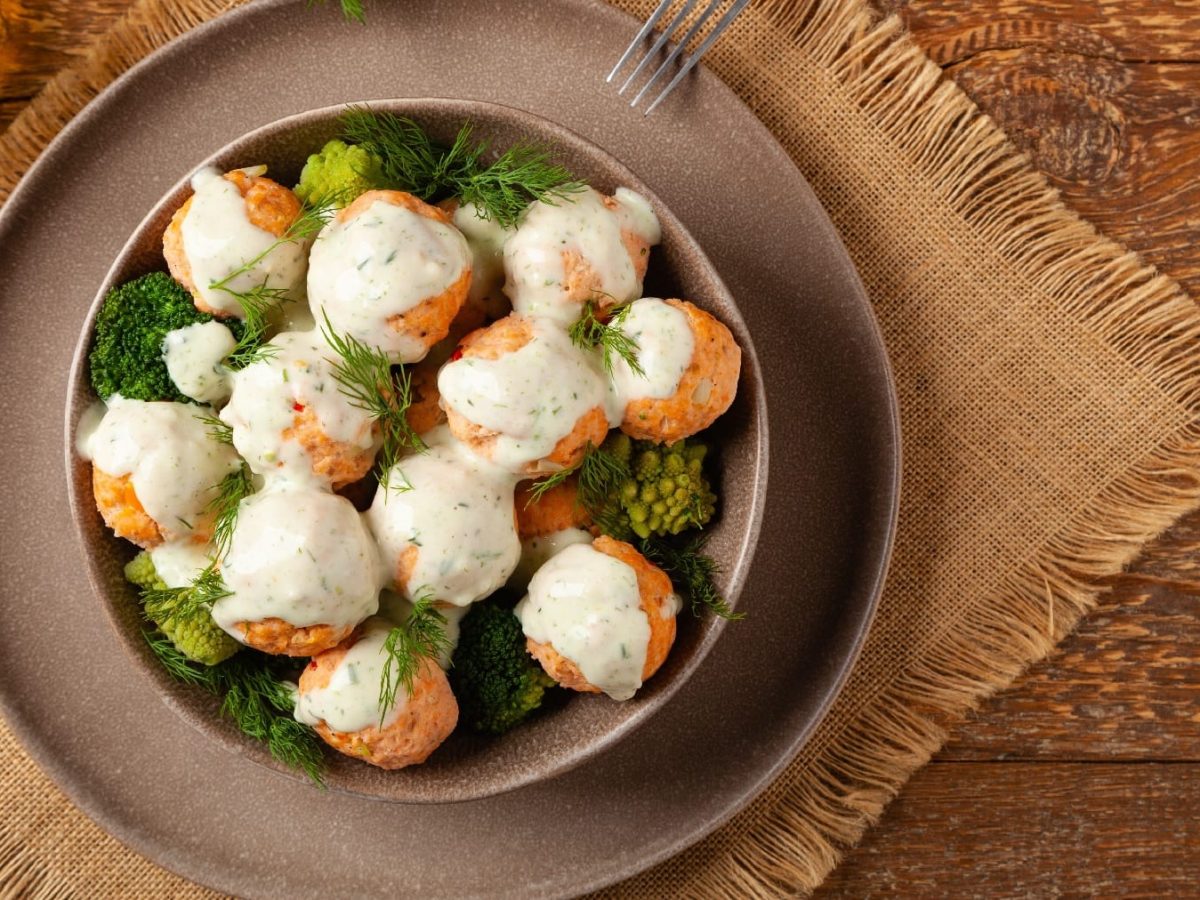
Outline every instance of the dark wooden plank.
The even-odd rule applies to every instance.
[[[922,769],[817,894],[819,898],[946,897],[964,898],[1057,897],[1195,897],[1200,869],[1200,764],[1078,764],[942,763]]]
[[[1200,201],[1200,13],[1193,3],[1048,0],[886,0],[884,6],[898,10],[916,40],[1034,161],[1081,214],[1179,280],[1194,294],[1200,294],[1200,220],[1193,213]]]

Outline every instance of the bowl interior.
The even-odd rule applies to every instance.
[[[767,439],[764,393],[752,341],[733,300],[700,247],[639,178],[601,149],[559,126],[522,111],[484,102],[424,99],[371,102],[372,109],[386,109],[414,118],[437,139],[448,140],[466,120],[498,150],[529,139],[550,147],[554,157],[604,193],[624,185],[648,197],[662,222],[663,244],[653,251],[644,293],[649,296],[684,297],[713,312],[730,327],[744,353],[738,399],[710,432],[717,455],[719,518],[709,531],[708,551],[721,565],[720,585],[731,603],[736,603],[756,543],[765,494]],[[562,773],[616,742],[665,704],[699,664],[726,623],[710,614],[696,619],[685,610],[680,616],[677,642],[665,665],[630,702],[616,703],[603,696],[575,695],[500,738],[483,738],[460,729],[422,766],[386,773],[328,750],[327,784],[333,789],[399,802],[451,802],[486,797]],[[92,582],[122,644],[140,670],[155,683],[165,702],[197,729],[228,748],[290,777],[301,777],[271,758],[262,745],[245,737],[221,716],[216,699],[170,679],[145,644],[136,593],[121,572],[135,548],[109,533],[91,501],[90,466],[70,451],[80,415],[95,401],[87,379],[86,359],[96,310],[111,286],[148,272],[165,269],[160,240],[169,219],[190,192],[185,177],[148,214],[119,255],[98,293],[81,331],[71,375],[66,437],[71,503]],[[282,119],[239,138],[205,161],[224,169],[264,163],[270,176],[285,184],[294,184],[307,155],[337,134],[341,105]]]

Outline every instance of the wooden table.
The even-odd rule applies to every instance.
[[[1196,514],[1153,545],[1131,572],[1115,580],[1097,612],[1062,647],[1060,653],[975,712],[934,761],[917,775],[822,890],[822,896],[957,896],[1200,895],[1200,541],[1200,516]],[[1195,0],[879,0],[902,16],[921,45],[1033,158],[1075,209],[1200,295],[1200,3]],[[127,7],[127,0],[0,0],[0,128],[8,123],[47,78],[77,55]]]

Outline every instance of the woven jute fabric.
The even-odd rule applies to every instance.
[[[905,449],[901,511],[894,559],[879,613],[863,654],[836,706],[797,760],[752,806],[702,843],[604,896],[776,896],[814,889],[910,776],[941,745],[947,724],[1048,652],[1094,603],[1097,582],[1128,564],[1143,544],[1200,501],[1200,314],[1177,286],[1065,209],[1040,175],[905,36],[896,20],[876,18],[860,0],[759,0],[709,54],[708,64],[758,113],[809,179],[850,250],[880,320],[898,384]],[[208,895],[124,848],[71,806],[5,732],[0,732],[0,893],[55,897]],[[47,141],[99,90],[133,62],[193,25],[238,4],[235,0],[140,0],[82,63],[57,78],[0,139],[0,194],[5,194]],[[617,0],[618,6],[645,17],[655,0]]]

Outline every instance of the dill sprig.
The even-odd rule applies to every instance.
[[[209,289],[226,293],[238,301],[243,312],[243,326],[234,348],[224,361],[231,368],[237,370],[272,356],[278,349],[265,343],[271,317],[286,304],[293,301],[287,288],[270,286],[268,279],[246,290],[238,290],[230,286],[235,279],[249,272],[271,253],[283,244],[304,242],[316,236],[336,211],[338,198],[325,198],[317,205],[305,204],[298,215],[281,236],[255,257],[243,263],[221,279],[210,283]]]
[[[160,632],[145,632],[145,639],[159,661],[171,676],[180,682],[201,688],[222,699],[220,714],[229,716],[243,733],[265,743],[272,757],[304,773],[317,785],[323,787],[325,761],[320,742],[313,729],[293,719],[294,697],[291,684],[283,678],[279,669],[282,664],[257,656],[236,656],[214,666],[206,666],[190,661]]]
[[[241,501],[253,493],[253,481],[248,467],[243,461],[238,469],[229,473],[215,486],[213,499],[207,505],[207,510],[215,514],[212,540],[214,560],[223,560],[228,551],[239,512]]]
[[[383,650],[386,656],[380,683],[379,706],[381,721],[395,704],[400,685],[411,695],[422,658],[436,659],[451,646],[446,633],[446,618],[434,605],[435,599],[431,592],[424,592],[414,601],[412,610],[403,624],[393,627],[386,638]]]
[[[578,475],[578,502],[594,517],[607,505],[609,500],[631,474],[627,463],[613,454],[589,442],[580,461],[556,472],[534,483],[529,493],[525,508],[539,501],[545,493],[567,481],[572,475]]]
[[[367,107],[350,107],[342,116],[342,135],[348,142],[359,144],[381,160],[383,179],[388,187],[406,191],[429,202],[453,196],[474,204],[484,219],[492,219],[504,227],[514,227],[523,210],[536,201],[554,202],[584,188],[567,169],[552,162],[545,148],[527,142],[511,147],[490,163],[483,162],[490,145],[485,141],[475,142],[471,123],[463,124],[449,148],[435,143],[415,121],[387,112],[375,112]]]
[[[217,601],[231,595],[214,563],[209,564],[189,585],[175,588],[149,589],[141,592],[146,618],[158,623],[185,620],[202,612],[209,612]]]
[[[378,456],[379,482],[386,490],[406,491],[412,489],[397,464],[406,449],[426,450],[425,443],[409,424],[407,413],[412,401],[411,378],[405,366],[394,366],[386,353],[361,341],[352,335],[339,335],[333,328],[325,314],[322,333],[326,342],[336,355],[337,360],[331,360],[334,379],[338,382],[340,391],[354,406],[367,412],[379,425],[383,442]]]
[[[233,427],[215,415],[207,414],[200,414],[193,416],[207,426],[207,435],[216,442],[226,444],[233,444]]]
[[[611,378],[615,357],[621,358],[635,374],[644,377],[645,373],[638,359],[639,345],[621,328],[631,309],[631,304],[623,304],[611,309],[607,321],[597,317],[598,306],[594,300],[589,299],[585,303],[582,317],[569,328],[569,336],[575,346],[584,350],[600,349],[604,368]]]
[[[708,536],[702,533],[684,544],[677,546],[663,539],[652,537],[642,539],[640,548],[644,556],[664,570],[689,601],[693,615],[700,616],[706,609],[727,620],[740,620],[745,618],[745,613],[735,613],[721,594],[714,580],[719,571],[718,563],[704,552]]]

